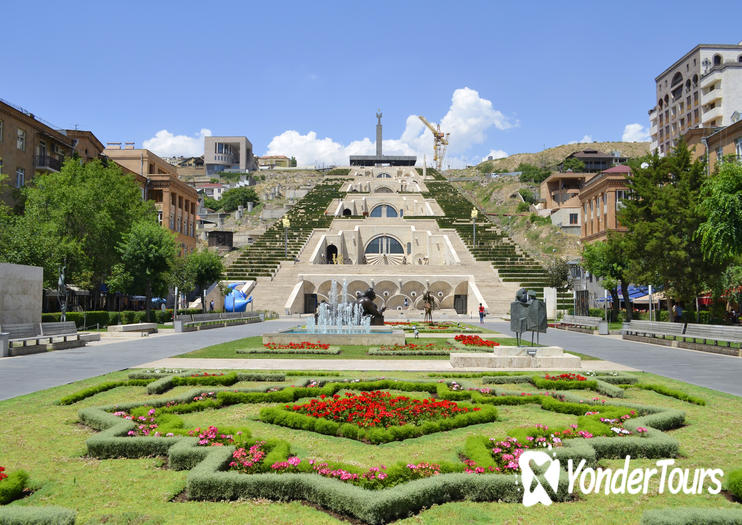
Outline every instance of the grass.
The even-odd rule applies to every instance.
[[[78,523],[197,523],[234,524],[246,523],[317,524],[343,523],[336,518],[300,502],[280,503],[267,501],[215,502],[170,502],[184,489],[187,472],[168,470],[162,458],[98,460],[85,456],[85,440],[95,432],[77,423],[77,411],[82,407],[152,399],[143,387],[123,387],[107,391],[70,406],[55,405],[59,398],[98,383],[126,378],[126,372],[117,372],[0,402],[0,418],[7,423],[0,428],[0,463],[10,471],[23,469],[29,472],[35,493],[11,505],[61,505],[78,511]],[[501,420],[374,447],[359,442],[264,424],[254,419],[262,405],[236,405],[224,409],[183,415],[187,425],[203,426],[210,424],[247,426],[255,436],[288,439],[297,455],[349,462],[363,467],[398,461],[455,461],[465,438],[473,433],[499,437],[510,428],[540,423],[552,426],[573,422],[576,417],[544,411],[534,405],[500,407]],[[720,495],[657,494],[656,489],[646,496],[590,494],[569,503],[527,508],[519,504],[461,502],[435,506],[398,523],[450,524],[454,515],[457,521],[475,523],[573,524],[578,523],[639,523],[643,510],[683,506],[717,508],[739,506]],[[707,407],[696,406],[649,391],[627,388],[625,402],[675,408],[686,412],[687,425],[669,433],[681,442],[681,454],[675,465],[684,468],[722,468],[726,471],[742,466],[739,432],[742,421],[741,398],[650,374],[639,373],[640,382],[660,384],[707,399]],[[393,373],[400,379],[427,380],[427,374]],[[532,385],[506,385],[508,390],[537,392]],[[655,467],[655,460],[632,460],[632,467]],[[603,460],[601,467],[621,468],[623,460]],[[345,377],[374,378],[380,374],[362,371]],[[188,386],[175,388],[168,397],[191,390]],[[289,377],[280,385],[298,383],[301,377]],[[481,378],[462,380],[472,386],[480,386]]]

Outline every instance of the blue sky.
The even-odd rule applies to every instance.
[[[621,140],[626,124],[648,126],[647,111],[654,103],[654,77],[698,43],[736,43],[742,39],[735,17],[716,16],[705,22],[690,16],[699,12],[698,2],[259,2],[77,2],[73,4],[4,2],[1,11],[2,86],[0,96],[60,126],[92,130],[101,141],[134,141],[162,153],[187,153],[202,147],[201,129],[216,135],[246,135],[257,153],[295,154],[302,163],[332,163],[352,152],[364,153],[373,145],[376,108],[382,108],[386,152],[427,152],[430,139],[411,115],[424,114],[430,121],[444,121],[452,132],[450,157],[457,163],[476,162],[493,150],[510,154],[532,151],[589,137],[595,140]],[[714,2],[716,15],[738,12],[738,2]]]

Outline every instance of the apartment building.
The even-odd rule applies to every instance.
[[[73,142],[64,131],[41,119],[29,111],[21,107],[0,99],[0,173],[7,176],[9,185],[13,188],[19,189],[29,183],[37,173],[58,172],[65,158],[73,153]],[[12,192],[6,190],[1,198],[9,204],[13,203]]]
[[[246,137],[232,136],[208,136],[204,138],[204,163],[206,170],[206,175],[212,175],[226,171],[245,173],[249,171],[254,171],[258,169],[257,161],[253,153],[252,144]]]
[[[669,153],[677,143],[680,137],[691,129],[700,127],[715,128],[728,126],[735,111],[742,110],[742,45],[710,44],[699,44],[675,62],[655,78],[656,86],[656,105],[649,111],[651,142],[651,151],[658,151],[661,156]]]
[[[579,196],[586,181],[594,177],[595,173],[575,173],[569,172],[563,173],[555,172],[542,182],[540,188],[540,196],[544,203],[544,208],[549,210],[552,224],[558,226],[565,232],[577,235],[581,234],[581,205]]]
[[[73,143],[74,151],[83,162],[88,162],[92,160],[99,159],[105,147],[91,131],[81,130],[65,130],[66,135],[71,139]]]
[[[126,143],[122,149],[121,143],[109,143],[103,151],[104,155],[118,164],[124,169],[138,175],[138,180],[144,179],[143,194],[145,199],[154,201],[160,224],[168,228],[175,233],[183,255],[193,252],[196,248],[196,226],[198,203],[198,195],[195,189],[178,178],[176,168],[152,152],[146,149],[135,149],[132,143]]]
[[[291,159],[283,155],[274,155],[272,156],[267,156],[257,157],[257,161],[259,169],[272,169],[284,167],[285,168],[291,167]]]
[[[608,231],[626,231],[625,227],[621,226],[617,218],[617,211],[621,208],[621,203],[626,196],[628,191],[627,177],[632,173],[628,166],[621,165],[603,171],[585,182],[578,197],[580,202],[582,215],[581,242],[586,244],[607,239]]]
[[[585,149],[587,150],[577,151],[570,154],[558,166],[560,171],[564,171],[564,163],[569,159],[573,158],[580,161],[585,165],[583,171],[587,173],[597,173],[624,163],[628,160],[628,157],[622,155],[618,150],[611,153],[607,153],[592,149]]]

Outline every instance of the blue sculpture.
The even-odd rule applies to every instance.
[[[224,300],[224,312],[245,312],[247,305],[252,302],[252,297],[248,297],[241,291],[237,289],[245,284],[244,282],[234,283],[228,285],[229,291]]]

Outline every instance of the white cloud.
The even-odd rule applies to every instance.
[[[152,151],[156,154],[162,156],[198,156],[203,155],[204,137],[212,134],[211,130],[205,128],[193,136],[181,135],[175,135],[164,129],[157,132],[153,138],[143,141],[143,147]]]
[[[649,130],[638,123],[632,123],[626,125],[624,129],[622,137],[622,141],[627,142],[645,142],[650,140],[650,135]]]
[[[567,143],[569,144],[586,143],[590,143],[594,142],[593,137],[587,134],[585,135],[584,135],[582,139],[575,141],[571,141]]]
[[[518,122],[513,122],[501,112],[493,108],[492,102],[479,96],[477,91],[465,87],[454,91],[449,109],[441,120],[441,130],[450,133],[448,151],[445,161],[445,166],[460,167],[470,163],[471,159],[465,158],[462,154],[474,145],[484,143],[487,131],[492,128],[503,130],[516,126]],[[344,145],[328,137],[320,138],[314,130],[303,135],[294,130],[288,130],[273,138],[268,145],[267,155],[280,155],[295,156],[299,165],[347,165],[349,155],[375,155],[375,145],[373,140],[365,138]],[[400,139],[387,139],[383,141],[383,151],[385,155],[416,155],[421,164],[424,156],[430,165],[433,159],[433,135],[416,115],[408,115],[405,127]],[[505,152],[495,152],[504,156]]]
[[[488,161],[491,156],[493,160],[495,160],[503,158],[508,157],[508,155],[505,151],[492,149],[489,153],[482,158],[482,161]]]

